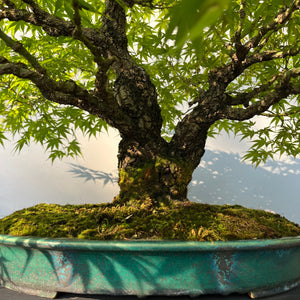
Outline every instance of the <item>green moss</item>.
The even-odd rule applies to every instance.
[[[188,162],[178,161],[157,157],[155,160],[144,162],[137,166],[133,167],[121,168],[119,171],[119,178],[120,194],[118,199],[119,203],[125,203],[130,199],[145,198],[150,197],[156,201],[160,201],[161,196],[169,195],[171,199],[181,199],[185,198],[187,191],[187,187],[192,177],[193,168]]]
[[[295,236],[300,235],[300,226],[278,215],[260,210],[247,209],[241,206],[223,206],[202,204],[189,202],[175,202],[171,205],[154,205],[150,199],[142,201],[130,201],[126,205],[114,204],[84,205],[67,205],[63,206],[52,204],[42,204],[15,212],[11,215],[0,220],[0,233],[21,236],[56,237],[102,240],[150,239],[183,240],[204,241],[278,238],[286,236]]]

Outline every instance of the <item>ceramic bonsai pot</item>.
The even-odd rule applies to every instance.
[[[189,242],[167,241],[95,241],[17,237],[0,235],[0,284],[5,287],[26,293],[50,298],[54,298],[58,292],[66,292],[84,294],[135,295],[141,296],[154,295],[184,295],[197,296],[203,294],[213,294],[248,293],[251,297],[256,298],[279,293],[300,285],[300,237],[287,238],[270,240],[256,240],[221,242]]]

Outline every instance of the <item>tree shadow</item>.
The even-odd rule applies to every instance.
[[[255,168],[251,165],[245,163],[241,163],[241,159],[239,155],[222,152],[215,152],[207,150],[200,165],[194,172],[192,181],[189,186],[188,198],[193,201],[197,202],[213,204],[237,204],[249,207],[273,211],[282,214],[296,222],[300,223],[300,203],[299,199],[300,189],[299,181],[300,169],[300,159],[295,160],[291,163],[277,162],[273,161],[269,162],[262,167]]]
[[[300,224],[300,203],[299,199],[300,189],[299,179],[300,171],[300,160],[297,159],[290,163],[271,161],[267,162],[264,166],[256,168],[246,163],[242,163],[239,155],[234,153],[216,152],[207,150],[199,167],[194,171],[193,178],[189,186],[188,193],[188,197],[191,201],[212,204],[228,204],[232,205],[237,204],[252,208],[262,209],[276,212],[286,217],[291,220]],[[117,183],[118,179],[116,174],[96,170],[72,163],[71,168],[68,172],[73,173],[75,177],[83,179],[86,181],[103,182],[103,187],[109,183]]]
[[[5,280],[11,281],[9,273],[7,268],[6,265],[9,261],[2,253],[2,251],[0,248],[0,287],[2,283],[2,281],[5,277],[7,279]]]
[[[104,285],[111,286],[111,294],[116,286],[120,290],[124,289],[122,279],[117,271],[113,261],[104,254],[88,249],[86,251],[74,250],[64,250],[65,244],[63,240],[57,239],[54,242],[48,239],[32,238],[28,240],[24,237],[16,238],[14,242],[6,245],[0,241],[0,285],[6,286],[17,291],[31,291],[28,293],[44,297],[43,294],[48,291],[57,292],[71,292],[83,294],[91,292],[95,289],[101,290],[102,281],[96,280],[101,286],[95,286],[94,278],[103,278]]]

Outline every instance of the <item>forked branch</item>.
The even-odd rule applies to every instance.
[[[106,101],[102,101],[91,92],[81,87],[72,80],[60,81],[56,81],[52,79],[46,74],[41,74],[28,68],[28,66],[22,63],[11,62],[4,57],[0,57],[0,75],[11,74],[23,79],[27,79],[34,83],[46,99],[59,104],[75,106],[100,117],[112,126],[118,128],[128,121],[127,117],[123,113],[113,99],[106,99]]]
[[[35,70],[41,74],[45,74],[46,72],[46,70],[41,66],[36,58],[27,51],[23,44],[19,42],[14,40],[7,35],[0,29],[0,39],[2,39],[6,44],[9,47],[14,51],[19,54],[27,60],[32,66]]]
[[[300,84],[296,82],[292,82],[291,78],[300,78],[300,68],[294,68],[283,73],[278,80],[278,84],[273,88],[273,91],[264,96],[258,95],[265,90],[267,86],[263,85],[252,92],[240,94],[234,98],[231,103],[234,104],[244,104],[242,98],[245,97],[247,101],[255,98],[256,97],[262,99],[255,102],[245,108],[246,109],[227,106],[222,114],[221,118],[225,119],[238,120],[240,121],[250,119],[256,115],[260,115],[267,111],[271,106],[277,103],[281,100],[292,95],[296,95],[300,94]],[[267,84],[271,84],[276,80],[274,79]]]
[[[278,30],[283,24],[287,23],[292,16],[294,12],[300,8],[300,0],[294,0],[290,6],[290,7],[285,8],[278,12],[278,14],[274,17],[273,21],[263,26],[258,30],[258,34],[248,41],[245,45],[245,46],[248,51],[252,48],[256,48],[262,40],[267,33]]]

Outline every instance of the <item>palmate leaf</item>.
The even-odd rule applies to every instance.
[[[64,5],[64,8],[68,17],[72,20],[73,18],[74,10],[73,12],[72,0],[63,0],[64,2],[63,1]]]
[[[99,11],[97,8],[98,6],[98,8],[102,6],[100,2],[98,1],[93,5],[83,0],[57,0],[55,4],[55,12],[57,12],[63,5],[67,14],[70,19],[73,19],[74,11],[73,4],[75,1],[78,5],[80,10],[84,9],[85,10],[95,13],[99,13]]]
[[[57,14],[58,11],[61,10],[64,4],[64,0],[56,0],[55,3],[55,9],[54,14]]]
[[[0,129],[0,143],[3,148],[4,146],[5,139],[6,140],[8,140],[4,133],[5,132]]]
[[[167,32],[167,37],[171,36],[175,29],[177,30],[175,39],[177,47],[181,48],[188,39],[192,41],[196,46],[197,44],[197,40],[203,35],[203,29],[215,23],[221,15],[226,7],[228,7],[230,0],[190,0],[188,1],[182,1],[176,6],[171,10],[169,14],[170,20],[169,26]],[[199,47],[197,46],[197,50]]]
[[[96,8],[94,8],[96,7],[92,5],[86,1],[82,0],[75,0],[79,5],[81,9],[83,9],[96,13],[98,12]]]

